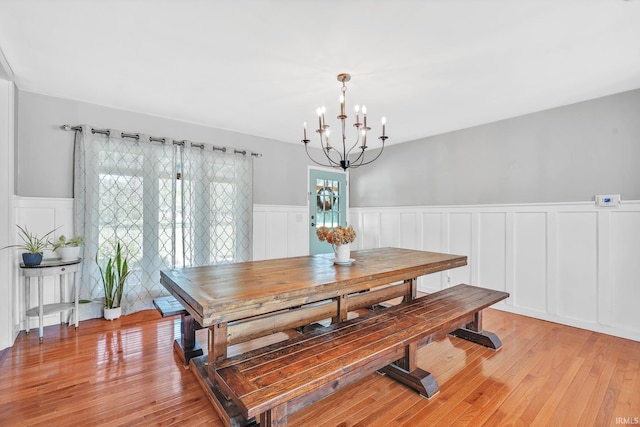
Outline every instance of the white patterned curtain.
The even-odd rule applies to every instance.
[[[202,145],[198,146],[185,143],[179,165],[181,172],[180,186],[178,192],[182,194],[181,224],[177,226],[182,238],[182,259],[177,259],[177,266],[192,266],[245,261],[251,260],[252,202],[253,162],[250,156],[224,153],[205,149]]]
[[[111,128],[107,135],[93,132],[92,127],[84,126],[76,133],[74,190],[75,204],[75,234],[85,236],[81,298],[94,300],[103,297],[102,285],[96,259],[103,265],[106,258],[113,255],[117,241],[124,246],[132,273],[128,278],[122,305],[124,314],[152,308],[154,298],[167,293],[159,281],[160,270],[174,267],[204,265],[222,262],[237,262],[251,259],[252,179],[253,162],[250,156],[218,152],[186,141],[178,144],[171,140],[158,141],[146,135],[129,135]],[[100,307],[93,307],[92,317],[100,317]]]

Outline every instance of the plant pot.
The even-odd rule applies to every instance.
[[[107,320],[113,320],[119,318],[121,315],[121,307],[109,308],[104,307],[104,318]]]
[[[42,253],[23,253],[22,256],[24,265],[27,266],[35,266],[39,265],[42,261],[43,256]]]
[[[334,252],[335,250],[335,261],[339,263],[348,263],[350,260],[350,245],[351,244],[348,243],[340,245],[335,245]]]
[[[66,246],[64,247],[59,247],[56,251],[60,256],[62,261],[69,261],[78,260],[80,253],[80,246]]]

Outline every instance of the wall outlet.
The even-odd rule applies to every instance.
[[[596,207],[619,207],[620,203],[620,195],[596,195],[595,197]]]

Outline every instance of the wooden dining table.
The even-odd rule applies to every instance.
[[[350,311],[374,307],[380,303],[401,297],[407,302],[417,296],[417,278],[424,275],[467,265],[467,256],[396,248],[380,248],[352,252],[353,263],[349,265],[335,264],[332,255],[307,256],[166,270],[161,272],[161,283],[187,311],[183,315],[180,341],[176,341],[174,348],[183,361],[190,364],[195,374],[226,425],[242,425],[237,412],[230,401],[223,396],[214,383],[216,365],[227,358],[228,346],[294,328],[302,328],[326,319],[336,322],[346,320]],[[199,328],[208,328],[208,353],[204,355],[194,350],[196,346],[195,333]]]

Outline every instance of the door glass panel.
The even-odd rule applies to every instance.
[[[340,181],[323,179],[316,179],[317,223],[319,227],[336,228],[340,223],[340,209],[342,194]]]
[[[320,242],[316,233],[318,227],[325,227],[332,229],[340,225],[345,227],[347,219],[346,211],[347,205],[347,185],[346,174],[342,172],[338,172],[322,170],[310,169],[309,184],[309,222],[310,226],[309,235],[309,252],[311,255],[334,252],[332,246],[326,242]]]

